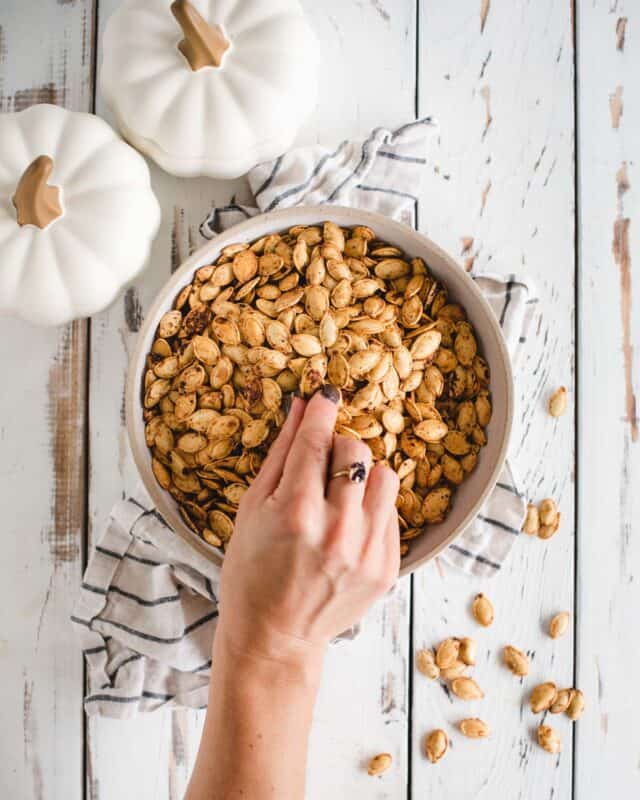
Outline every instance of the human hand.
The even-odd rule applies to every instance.
[[[307,402],[294,397],[289,415],[250,489],[246,492],[239,507],[234,533],[226,553],[221,579],[221,613],[218,635],[223,634],[237,652],[264,656],[278,660],[322,652],[331,639],[358,621],[377,597],[386,592],[397,578],[400,560],[398,522],[395,504],[399,483],[395,471],[378,464],[369,471],[372,455],[366,443],[334,434],[338,394],[331,386]],[[362,462],[369,473],[365,481],[356,484],[344,476],[329,480],[328,476],[356,462]]]

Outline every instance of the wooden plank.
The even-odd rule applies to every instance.
[[[89,543],[94,544],[106,522],[109,512],[116,501],[134,490],[139,480],[129,452],[124,422],[124,392],[128,359],[147,308],[172,271],[202,242],[197,228],[214,203],[225,204],[238,191],[246,190],[243,181],[219,182],[206,179],[176,179],[150,163],[152,186],[161,204],[162,222],[146,272],[111,308],[92,318],[90,389],[90,416]],[[204,716],[202,712],[179,711],[141,716],[126,722],[93,717],[87,719],[86,748],[86,777],[87,797],[93,800],[130,796],[145,800],[177,800],[183,796],[196,755]],[[98,19],[99,63],[100,68],[102,34],[110,16],[120,4],[118,0],[101,0]],[[98,92],[96,112],[113,125],[114,121]]]
[[[404,793],[406,784],[407,706],[405,672],[408,647],[407,591],[404,584],[388,602],[375,610],[358,642],[337,646],[329,656],[314,728],[309,771],[309,798],[326,798],[333,789],[337,796],[395,798]],[[127,359],[144,311],[171,271],[200,243],[197,226],[214,202],[227,202],[236,191],[242,195],[244,184],[206,180],[181,181],[152,168],[152,180],[163,209],[163,224],[152,254],[151,267],[122,300],[94,320],[92,332],[90,395],[91,425],[90,526],[94,541],[122,487],[130,490],[136,477],[127,460],[121,405]],[[337,2],[324,3],[321,8],[309,0],[303,4],[323,45],[323,64],[318,110],[301,135],[301,141],[330,141],[363,133],[373,125],[400,123],[413,116],[415,31],[413,10],[402,8],[387,11],[387,4],[378,2],[363,7]],[[203,714],[184,712],[143,717],[124,723],[91,718],[88,723],[87,796],[102,800],[132,796],[144,800],[182,797],[198,746]],[[381,750],[393,751],[398,766],[392,775],[373,785],[361,765],[372,754]],[[117,5],[116,0],[100,0],[99,33]],[[371,48],[387,54],[384,59],[370,59]],[[98,112],[109,117],[99,100]],[[386,97],[382,109],[378,97]]]
[[[580,2],[577,7],[579,202],[579,262],[580,266],[579,327],[580,428],[583,433],[579,453],[578,632],[577,680],[587,699],[587,710],[576,728],[575,796],[587,800],[611,793],[618,797],[637,797],[640,793],[640,744],[635,724],[640,708],[638,694],[629,688],[640,653],[640,634],[638,626],[640,546],[640,505],[636,492],[640,479],[640,449],[637,400],[639,388],[640,288],[637,265],[640,261],[639,229],[640,169],[637,150],[640,139],[640,113],[635,90],[640,63],[640,10],[635,2]]]
[[[0,477],[6,504],[3,525],[5,575],[0,588],[0,703],[3,709],[3,731],[0,740],[0,793],[3,797],[75,799],[83,796],[83,723],[81,707],[83,680],[83,660],[74,642],[69,617],[81,575],[84,520],[84,447],[86,381],[86,323],[77,323],[55,330],[38,329],[16,320],[1,319],[0,354],[3,365],[3,390],[0,394],[2,458]],[[78,111],[92,108],[92,1],[85,0],[63,5],[52,0],[5,0],[0,15],[0,111],[17,111],[39,102],[56,103]]]
[[[517,423],[513,438],[514,462],[529,498],[537,501],[549,495],[559,501],[564,519],[560,533],[549,542],[519,537],[499,576],[490,581],[474,580],[434,563],[414,576],[413,649],[434,645],[447,636],[473,636],[478,642],[478,664],[474,672],[487,697],[477,703],[463,703],[416,673],[413,678],[412,786],[415,797],[571,797],[572,730],[568,719],[553,718],[564,744],[560,759],[548,755],[535,744],[536,719],[527,708],[528,690],[541,680],[552,679],[563,685],[572,685],[572,635],[554,643],[541,628],[554,612],[573,607],[573,426],[571,412],[557,422],[546,414],[546,401],[552,388],[564,383],[573,398],[573,291],[574,273],[573,154],[573,61],[570,4],[550,1],[491,3],[476,0],[447,4],[426,0],[420,3],[419,96],[420,113],[436,116],[441,126],[439,144],[432,156],[433,168],[421,207],[421,228],[469,268],[524,275],[535,282],[540,301],[517,378]],[[451,752],[434,768],[421,753],[425,732],[442,726],[452,738]],[[532,670],[524,682],[517,680],[501,665],[501,648],[508,643],[531,652]],[[480,629],[469,614],[471,599],[481,590],[495,603],[496,621],[490,629]],[[494,731],[489,741],[465,740],[455,727],[464,716],[484,717]]]

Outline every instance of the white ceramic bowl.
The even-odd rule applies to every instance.
[[[331,220],[343,227],[362,225],[370,226],[380,238],[403,249],[409,255],[422,257],[434,275],[446,284],[452,299],[464,307],[476,331],[481,352],[490,366],[493,414],[487,430],[488,443],[480,452],[477,467],[456,491],[450,512],[444,522],[427,527],[425,534],[413,540],[410,552],[403,560],[401,574],[409,573],[435,556],[450,543],[470,524],[498,479],[506,454],[513,416],[513,387],[509,357],[499,324],[487,302],[473,281],[454,260],[427,238],[404,225],[378,214],[337,206],[291,208],[258,216],[233,227],[199,249],[175,272],[160,292],[145,318],[129,367],[126,402],[127,427],[133,455],[144,484],[159,511],[179,536],[215,563],[221,563],[221,555],[189,529],[182,520],[174,499],[158,485],[152,473],[150,452],[145,442],[141,402],[141,390],[146,356],[151,348],[159,319],[171,306],[180,289],[191,281],[195,270],[214,261],[226,245],[241,241],[253,241],[266,234],[281,231],[296,225],[309,225]]]

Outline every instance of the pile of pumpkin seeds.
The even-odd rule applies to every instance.
[[[236,510],[284,420],[283,398],[293,391],[308,399],[325,381],[339,388],[342,396],[335,432],[367,442],[375,461],[389,464],[398,474],[401,486],[397,502],[403,556],[427,525],[442,522],[450,509],[456,487],[474,470],[491,415],[488,365],[478,351],[477,339],[463,307],[449,299],[447,287],[431,275],[426,263],[383,241],[369,227],[342,228],[330,221],[320,226],[299,226],[254,241],[226,246],[215,263],[199,268],[161,319],[145,365],[143,411],[155,478],[176,499],[185,524],[211,544],[224,549],[232,534]]]

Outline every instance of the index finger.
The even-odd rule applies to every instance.
[[[326,384],[315,394],[307,404],[303,418],[297,430],[295,438],[289,450],[278,491],[289,496],[302,487],[318,500],[324,499],[326,479],[340,397],[340,391],[330,384]]]

